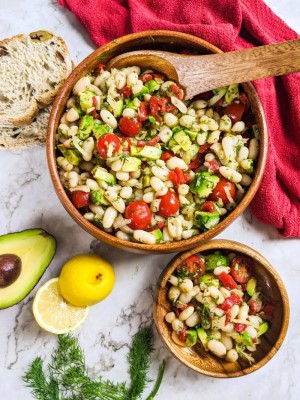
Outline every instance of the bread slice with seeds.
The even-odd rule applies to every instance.
[[[18,126],[29,125],[36,116],[39,110],[44,108],[52,103],[60,87],[72,70],[72,62],[66,45],[63,39],[47,31],[32,32],[28,35],[21,34],[0,42],[0,125],[9,123]],[[3,135],[3,127],[0,126],[0,135]],[[39,118],[44,118],[44,113]]]
[[[33,120],[31,124],[26,126],[16,126],[10,123],[6,123],[0,124],[0,148],[7,149],[15,149],[22,148],[44,143],[46,138],[48,124],[51,108],[51,106],[49,106],[44,109],[39,111],[36,116]]]

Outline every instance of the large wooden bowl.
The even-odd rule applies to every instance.
[[[116,247],[129,251],[140,253],[166,253],[177,252],[189,249],[214,237],[222,231],[240,215],[250,203],[258,188],[263,175],[267,153],[267,129],[262,106],[255,90],[251,83],[242,84],[248,96],[260,133],[260,151],[254,178],[243,199],[237,207],[222,221],[215,227],[206,232],[186,240],[153,246],[121,240],[109,234],[102,231],[84,218],[71,202],[68,197],[60,181],[56,165],[55,148],[55,138],[58,126],[66,104],[74,84],[82,77],[94,69],[99,62],[104,63],[119,54],[133,50],[144,49],[158,49],[176,52],[186,48],[194,50],[201,54],[220,53],[219,49],[207,42],[194,36],[178,32],[168,31],[148,31],[127,35],[107,44],[96,50],[78,65],[66,81],[57,96],[53,106],[48,127],[47,142],[47,155],[49,168],[54,187],[61,202],[69,214],[80,226],[97,239]]]
[[[163,342],[168,349],[180,362],[199,373],[210,376],[223,378],[244,376],[257,370],[266,364],[275,354],[282,344],[288,328],[289,318],[289,305],[288,296],[283,282],[277,272],[263,256],[253,249],[243,244],[237,242],[224,240],[213,240],[205,244],[198,246],[192,250],[184,252],[174,257],[160,275],[156,288],[154,303],[154,318],[157,329]],[[165,321],[164,317],[171,309],[171,303],[167,295],[170,286],[168,279],[178,265],[185,259],[191,255],[200,253],[204,255],[216,250],[221,250],[225,252],[231,252],[246,255],[252,258],[255,264],[254,275],[257,279],[266,300],[275,305],[275,309],[274,314],[270,322],[270,327],[266,334],[261,336],[261,342],[257,347],[256,352],[252,353],[256,361],[253,365],[241,359],[234,363],[230,363],[215,356],[211,352],[206,352],[200,344],[196,344],[194,347],[190,348],[181,347],[175,344],[171,337],[172,331],[171,325]]]

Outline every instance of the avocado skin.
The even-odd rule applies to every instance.
[[[33,228],[0,236],[0,254],[15,254],[21,258],[22,264],[22,270],[20,276],[10,285],[0,289],[0,310],[13,306],[21,301],[29,294],[39,281],[55,255],[57,246],[56,239],[50,234],[44,230],[39,228]]]

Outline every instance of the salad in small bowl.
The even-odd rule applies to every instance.
[[[279,348],[285,336],[288,325],[289,312],[288,297],[283,283],[277,273],[265,258],[254,250],[240,243],[223,240],[215,240],[175,257],[161,274],[156,288],[154,315],[156,325],[164,343],[177,359],[198,372],[216,377],[229,377],[240,376],[255,371],[269,361]]]

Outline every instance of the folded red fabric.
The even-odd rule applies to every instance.
[[[58,0],[59,3],[73,12],[86,29],[94,43],[100,46],[105,43],[125,34],[146,30],[165,29],[190,33],[210,42],[225,51],[295,39],[299,36],[277,16],[269,8],[262,0],[170,0],[166,2],[159,0]],[[300,237],[300,72],[279,78],[269,78],[254,82],[265,111],[269,134],[269,151],[265,173],[260,187],[250,206],[253,215],[260,221],[275,226],[284,237]]]

